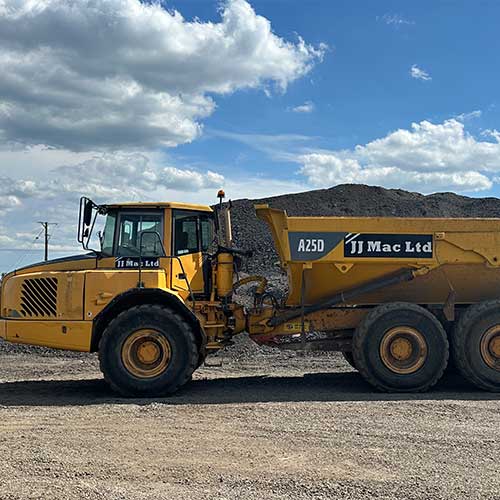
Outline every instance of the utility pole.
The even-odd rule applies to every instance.
[[[49,226],[53,225],[54,227],[58,224],[54,222],[43,221],[39,221],[39,224],[41,224],[44,230],[44,260],[48,262],[48,257],[49,237],[50,239],[49,230]]]

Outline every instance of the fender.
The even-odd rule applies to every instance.
[[[178,296],[175,292],[154,288],[133,288],[114,297],[108,305],[94,318],[93,323],[90,352],[97,352],[101,337],[104,330],[111,320],[123,311],[131,307],[144,304],[160,304],[170,307],[183,316],[186,321],[192,326],[200,351],[206,346],[207,340],[204,330],[198,318],[186,305]]]

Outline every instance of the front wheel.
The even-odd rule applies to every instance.
[[[353,369],[357,370],[357,369],[355,365],[354,357],[352,351],[342,351],[342,355],[344,359]]]
[[[191,328],[180,315],[168,308],[158,305],[139,305],[131,308],[121,313],[109,323],[103,334],[99,347],[99,357],[101,370],[112,389],[125,396],[150,397],[171,394],[188,381],[196,367],[199,356],[194,336]]]
[[[367,315],[355,331],[353,339],[353,350],[355,365],[365,379],[379,390],[391,392],[414,392],[428,390],[440,379],[447,365],[449,353],[447,337],[442,325],[433,314],[418,305],[407,303],[391,303],[376,307]]]

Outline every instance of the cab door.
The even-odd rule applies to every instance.
[[[186,280],[188,281],[194,294],[205,294],[205,288],[206,282],[209,278],[211,270],[207,268],[207,254],[213,239],[213,215],[209,212],[200,212],[189,210],[172,210],[172,255],[177,258],[172,259],[171,285],[173,290],[188,291]]]

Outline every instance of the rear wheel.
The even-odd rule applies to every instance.
[[[145,397],[165,395],[172,393],[189,380],[195,368],[199,357],[195,340],[191,328],[180,315],[170,309],[157,305],[141,305],[126,310],[113,319],[103,333],[99,348],[100,366],[106,380],[113,389],[123,395]]]
[[[459,370],[463,376],[479,388],[496,392],[500,391],[500,301],[488,301],[469,307],[465,313],[461,316],[455,328],[452,340],[453,357]]]
[[[418,305],[407,303],[392,303],[376,307],[368,314],[356,330],[353,339],[353,352],[355,365],[366,380],[379,390],[391,392],[415,392],[429,390],[441,377],[446,367],[449,354],[447,336],[441,324],[433,314]]]

